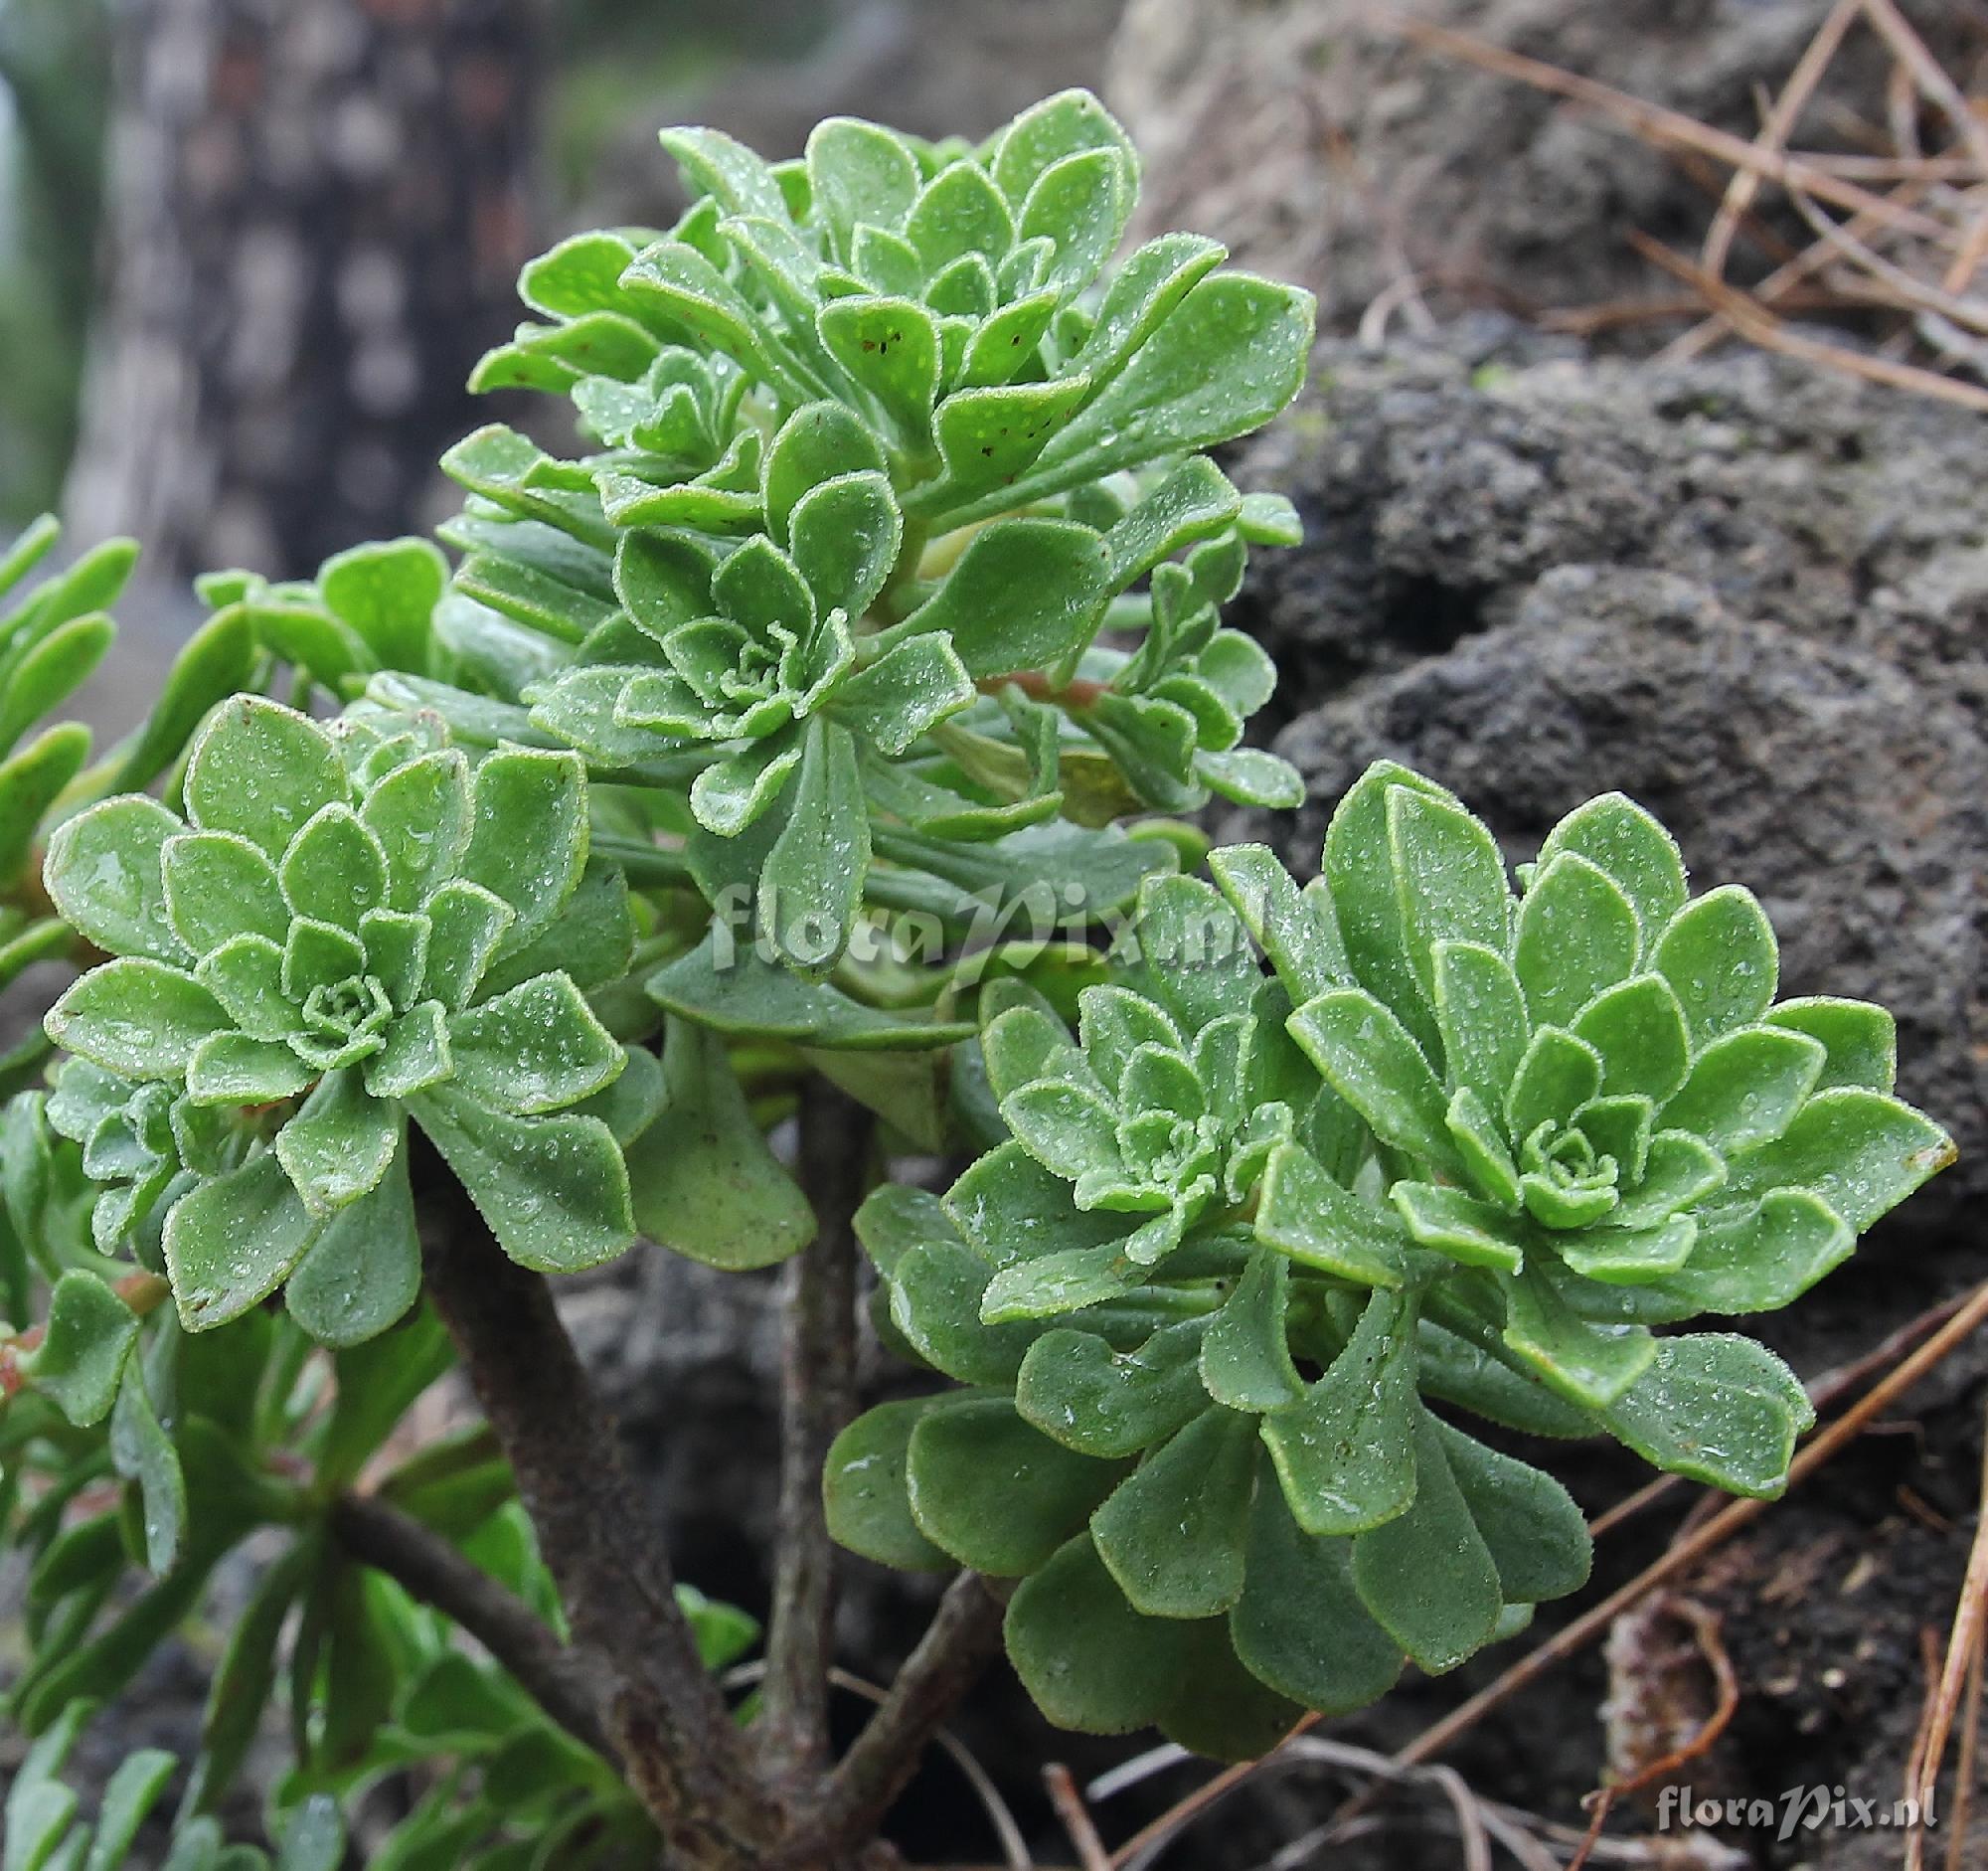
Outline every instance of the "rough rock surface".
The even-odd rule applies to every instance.
[[[1532,313],[1639,297],[1674,298],[1676,287],[1626,246],[1631,228],[1695,251],[1711,212],[1706,183],[1626,131],[1529,86],[1406,45],[1370,23],[1380,11],[1406,12],[1576,73],[1743,136],[1757,129],[1756,86],[1777,92],[1829,11],[1833,0],[1430,0],[1384,8],[1373,0],[1130,0],[1106,78],[1106,95],[1130,125],[1147,159],[1143,228],[1190,227],[1224,239],[1245,263],[1315,288],[1325,329],[1350,330],[1378,299],[1411,282],[1440,315],[1479,305]],[[1797,127],[1800,146],[1834,146],[1846,117],[1825,118],[1825,103],[1882,125],[1888,55],[1861,29],[1845,46],[1820,99]],[[1905,10],[1942,59],[1982,36],[1979,8],[1949,0],[1906,0]],[[1742,245],[1735,257],[1738,278],[1757,259]]]
[[[1347,344],[1323,349],[1313,391],[1244,457],[1243,477],[1293,494],[1308,525],[1301,552],[1259,555],[1235,616],[1279,658],[1281,708],[1298,709],[1377,669],[1400,668],[1468,634],[1513,619],[1535,581],[1558,565],[1602,564],[1657,568],[1693,581],[1740,617],[1782,623],[1808,640],[1862,646],[1980,713],[1988,701],[1988,433],[1970,413],[1745,351],[1681,365],[1586,360],[1576,348],[1488,315],[1464,321],[1428,345],[1374,355]]]
[[[1966,1155],[1910,1212],[1915,1228],[1937,1227],[1988,1182],[1988,1006],[1982,994],[1988,827],[1981,718],[1988,691],[1988,490],[1980,425],[1953,411],[1754,356],[1661,369],[1557,358],[1514,366],[1499,362],[1496,330],[1460,334],[1461,356],[1345,360],[1336,382],[1250,456],[1244,471],[1294,488],[1309,528],[1302,550],[1260,558],[1237,619],[1267,641],[1283,672],[1282,708],[1296,712],[1277,744],[1305,772],[1312,799],[1283,837],[1295,862],[1313,863],[1331,805],[1369,759],[1387,754],[1454,786],[1521,854],[1572,803],[1613,785],[1639,796],[1672,825],[1703,882],[1745,881],[1761,896],[1782,936],[1787,989],[1872,995],[1901,1014],[1904,1090],[1953,1127]]]

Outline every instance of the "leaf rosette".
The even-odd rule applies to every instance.
[[[49,849],[47,887],[68,923],[114,958],[78,979],[48,1015],[50,1035],[92,1067],[138,1086],[103,1138],[126,1133],[149,1187],[169,1129],[183,1138],[199,1111],[264,1111],[279,1117],[268,1144],[219,1174],[208,1162],[165,1219],[164,1256],[187,1324],[218,1325],[289,1281],[291,1307],[319,1335],[341,1342],[384,1328],[413,1302],[419,1280],[406,1129],[411,1114],[467,1188],[507,1252],[532,1267],[566,1270],[611,1258],[633,1239],[625,1172],[613,1134],[600,1118],[571,1109],[610,1085],[626,1061],[562,960],[600,980],[626,971],[633,935],[619,872],[586,868],[586,784],[577,756],[503,747],[472,765],[461,751],[358,722],[327,728],[263,698],[241,697],[216,711],[195,741],[185,774],[186,819],[141,794],[111,798],[67,822]]]
[[[1305,1707],[1340,1710],[1382,1693],[1407,1656],[1428,1672],[1452,1666],[1586,1576],[1587,1535],[1565,1489],[1430,1412],[1428,1399],[1546,1437],[1610,1434],[1656,1464],[1744,1494],[1775,1494],[1811,1408],[1794,1376],[1761,1346],[1729,1332],[1657,1336],[1652,1325],[1783,1305],[1847,1255],[1857,1236],[1952,1156],[1943,1132],[1894,1097],[1890,1017],[1864,1003],[1813,997],[1777,1003],[1774,938],[1752,898],[1727,887],[1693,900],[1676,846],[1648,814],[1616,794],[1589,802],[1554,828],[1516,897],[1492,836],[1439,786],[1383,763],[1345,796],[1328,832],[1322,879],[1301,890],[1260,846],[1215,852],[1217,889],[1185,877],[1149,881],[1113,985],[1083,990],[1075,1035],[1042,999],[1011,983],[986,997],[985,1076],[1011,1136],[938,1198],[893,1188],[873,1198],[861,1222],[898,1347],[969,1389],[872,1411],[847,1433],[828,1466],[828,1499],[839,1538],[889,1564],[962,1563],[1021,1580],[1008,1619],[1010,1655],[1053,1720],[1112,1731],[1154,1722],[1191,1747],[1253,1753]]]
[[[1296,538],[1288,502],[1239,493],[1199,450],[1256,427],[1296,391],[1311,338],[1311,301],[1296,289],[1223,269],[1216,243],[1168,236],[1111,264],[1137,189],[1137,164],[1122,131],[1087,93],[1068,91],[1026,112],[983,146],[934,145],[854,119],[822,125],[801,163],[774,166],[709,129],[665,133],[697,201],[673,233],[647,245],[615,233],[579,236],[525,268],[520,291],[542,318],[484,361],[475,383],[565,392],[600,451],[563,461],[501,425],[473,434],[444,460],[469,500],[441,537],[465,555],[434,623],[468,688],[531,706],[532,730],[582,750],[597,772],[686,787],[698,830],[731,839],[777,817],[755,853],[693,867],[757,894],[776,952],[806,972],[826,966],[818,944],[790,945],[769,892],[816,907],[831,929],[830,963],[852,933],[873,861],[922,875],[894,889],[899,908],[957,904],[931,843],[984,845],[1058,815],[1091,829],[1138,810],[1186,811],[1217,794],[1260,804],[1292,801],[1291,769],[1239,742],[1272,685],[1267,658],[1217,620],[1251,546]],[[427,701],[471,733],[492,718],[481,696],[382,679],[379,699]],[[1020,863],[991,866],[1008,898],[1030,881]]]

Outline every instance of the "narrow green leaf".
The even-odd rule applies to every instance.
[[[1502,855],[1487,828],[1458,804],[1399,785],[1386,793],[1387,831],[1407,949],[1424,996],[1433,1002],[1437,973],[1435,953],[1439,943],[1467,942],[1502,956],[1511,938],[1513,904]]]
[[[1090,1518],[1092,1538],[1098,1554],[1135,1610],[1152,1616],[1190,1618],[1216,1616],[1234,1606],[1243,1590],[1245,1542],[1257,1461],[1256,1417],[1218,1406],[1206,1410],[1120,1483]]]
[[[1525,1258],[1515,1223],[1505,1213],[1454,1188],[1403,1180],[1392,1187],[1390,1197],[1417,1245],[1440,1252],[1463,1264],[1517,1273]]]
[[[163,1576],[179,1558],[187,1519],[187,1489],[177,1452],[158,1416],[137,1363],[127,1359],[111,1420],[110,1451],[117,1473],[138,1485],[146,1565],[155,1577]]]
[[[790,815],[769,853],[760,875],[757,903],[759,922],[786,960],[805,973],[822,973],[844,952],[853,935],[862,904],[864,883],[870,861],[869,821],[853,735],[839,724],[818,718],[808,722]]]
[[[1017,489],[1018,497],[1039,497],[1158,456],[1185,453],[1248,432],[1282,410],[1302,383],[1313,334],[1314,306],[1309,293],[1242,273],[1227,272],[1203,279],[1190,290],[1080,415],[1050,438],[1035,469]]]
[[[908,1473],[911,1508],[923,1535],[963,1564],[996,1577],[1018,1577],[1039,1571],[1083,1524],[1124,1473],[1123,1464],[1100,1461],[1064,1448],[1023,1421],[1006,1398],[968,1397],[933,1406],[915,1424],[909,1439]]]
[[[1724,886],[1695,901],[1671,922],[1656,944],[1652,963],[1676,991],[1695,1042],[1702,1046],[1728,1031],[1759,1020],[1772,1001],[1778,978],[1778,951],[1771,926],[1752,894],[1737,886]]]
[[[484,759],[474,774],[472,830],[461,868],[463,878],[483,886],[517,913],[504,941],[515,949],[559,913],[577,886],[584,864],[587,843],[586,794],[583,766],[578,756],[507,748]]]
[[[1371,1294],[1350,1339],[1300,1405],[1264,1419],[1261,1429],[1292,1513],[1301,1528],[1313,1535],[1341,1535],[1364,1531],[1402,1513],[1414,1495],[1415,1469],[1411,1454],[1415,1403],[1412,1312],[1400,1294],[1378,1291]]]
[[[504,1251],[522,1265],[544,1273],[577,1272],[616,1258],[632,1244],[635,1235],[627,1172],[612,1133],[597,1119],[570,1114],[546,1117],[518,1117],[490,1110],[450,1085],[423,1092],[410,1103],[411,1110],[460,1180]]]
[[[664,1104],[657,1117],[626,1150],[636,1226],[647,1237],[693,1260],[737,1271],[772,1265],[795,1254],[813,1238],[816,1224],[806,1199],[772,1153],[750,1113],[719,1033],[673,1015],[666,1022],[663,1052]]]
[[[1394,1216],[1340,1187],[1307,1151],[1292,1142],[1274,1150],[1264,1172],[1254,1227],[1257,1238],[1295,1261],[1362,1285],[1397,1289],[1404,1283],[1406,1237]]]
[[[1413,1500],[1405,1513],[1361,1535],[1354,1541],[1352,1573],[1358,1594],[1370,1614],[1426,1673],[1438,1674],[1455,1667],[1491,1639],[1504,1606],[1494,1559],[1453,1476],[1434,1419],[1417,1405],[1413,1430]]]

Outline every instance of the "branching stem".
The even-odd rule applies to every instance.
[[[814,1242],[788,1265],[784,1277],[779,1529],[762,1710],[758,1729],[767,1763],[778,1774],[811,1774],[826,1765],[828,1673],[832,1663],[835,1605],[834,1555],[823,1508],[821,1478],[829,1445],[854,1414],[856,1405],[857,1254],[852,1221],[866,1189],[874,1121],[860,1105],[818,1076],[803,1088],[800,1109],[799,1177],[815,1211],[818,1231]]]
[[[478,1640],[554,1720],[586,1746],[608,1757],[613,1751],[601,1727],[587,1667],[525,1603],[421,1523],[383,1500],[345,1494],[330,1509],[331,1534],[351,1557],[393,1579],[419,1601],[439,1611]]]
[[[916,1768],[927,1745],[1000,1649],[1003,1605],[979,1574],[964,1571],[948,1587],[922,1638],[892,1683],[877,1711],[825,1784],[817,1818],[820,1836],[833,1847],[848,1848],[870,1838]]]
[[[592,1391],[543,1277],[509,1260],[440,1163],[430,1157],[422,1185],[455,1198],[432,1205],[423,1232],[427,1290],[460,1352],[491,1430],[513,1466],[519,1492],[567,1611],[574,1656],[583,1669],[599,1727],[630,1786],[655,1819],[676,1865],[729,1868],[757,1862],[771,1821],[721,1693],[700,1659],[660,1539],[622,1462],[614,1424]]]

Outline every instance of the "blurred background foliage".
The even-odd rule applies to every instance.
[[[79,401],[97,286],[113,78],[112,41],[120,4],[143,12],[147,0],[0,0],[0,534],[59,502],[79,429]],[[603,173],[627,165],[630,142],[639,141],[663,178],[648,135],[679,105],[752,64],[804,64],[866,7],[833,0],[544,0],[553,65],[546,77],[534,242],[548,241],[583,220],[604,195]],[[324,6],[327,0],[283,0],[294,7]]]
[[[442,445],[486,415],[461,393],[468,367],[513,321],[516,264],[580,226],[669,223],[682,205],[654,132],[669,121],[710,121],[774,154],[796,153],[812,121],[838,111],[876,116],[925,134],[986,131],[1049,88],[1097,82],[1122,0],[0,0],[0,537],[48,508],[65,509],[76,544],[116,532],[138,536],[151,580],[172,583],[224,562],[283,576],[358,538],[425,528],[440,482],[428,472]]]
[[[79,395],[91,299],[110,95],[110,25],[107,0],[0,0],[0,527],[11,530],[56,501],[76,438]]]

